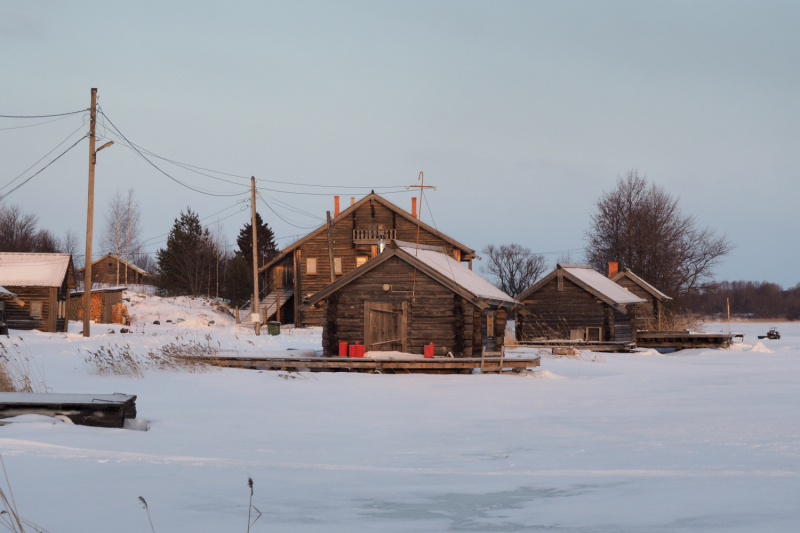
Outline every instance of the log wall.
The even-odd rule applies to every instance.
[[[365,326],[364,302],[368,300],[399,303],[407,301],[407,344],[409,352],[423,354],[423,346],[433,342],[436,355],[442,356],[450,352],[455,356],[472,356],[474,348],[473,318],[476,310],[475,306],[428,276],[418,271],[414,283],[414,268],[398,258],[393,257],[334,293],[318,311],[323,320],[323,356],[338,355],[338,342],[343,341],[353,344],[357,341],[364,342]],[[384,285],[389,285],[389,290],[385,290]]]
[[[126,283],[125,274],[126,266],[123,262],[119,262],[119,281],[117,281],[117,265],[118,261],[114,258],[106,257],[92,265],[92,279],[93,283],[101,283],[113,285],[123,285]],[[128,284],[151,284],[152,276],[144,276],[139,272],[131,267],[127,267],[128,273]],[[84,276],[85,270],[80,271],[81,276]]]
[[[5,313],[9,328],[14,329],[30,330],[35,329],[48,332],[56,332],[58,320],[58,289],[54,287],[34,287],[6,286],[5,288],[16,295],[26,305],[22,306],[10,301],[6,302]],[[34,302],[40,302],[42,306],[41,318],[31,318],[30,313]]]

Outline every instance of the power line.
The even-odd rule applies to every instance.
[[[81,141],[89,135],[85,135],[79,139],[72,145],[50,162],[41,169],[28,178],[5,194],[2,198],[5,198],[14,192],[18,189],[26,184],[43,171],[47,168],[54,163],[73,148]]]
[[[276,212],[263,198],[259,193],[258,197],[267,208],[271,211],[279,218],[288,224],[299,229],[313,229],[319,227],[319,225],[307,226],[300,226],[286,219]]]
[[[82,125],[72,132],[62,141],[51,150],[32,165],[26,169],[16,177],[2,187],[0,187],[0,192],[14,182],[49,155],[66,142],[77,132],[84,127],[83,123]]]
[[[69,118],[69,115],[63,116],[55,119],[43,122],[21,126],[2,128],[0,128],[0,131],[11,130],[21,129],[34,127],[42,125],[51,123]]]
[[[24,116],[0,115],[0,118],[23,119],[48,118],[58,117],[77,114],[82,113],[87,111],[87,109],[82,109],[80,110],[66,113],[46,115]]]
[[[157,170],[164,175],[175,182],[184,187],[199,193],[210,196],[221,197],[225,197],[240,196],[249,193],[245,191],[234,193],[223,193],[206,191],[187,184],[179,180],[160,168],[143,154],[128,138],[120,131],[109,117],[101,110],[100,112],[108,121],[111,126],[127,143],[131,145],[136,152],[141,157]]]

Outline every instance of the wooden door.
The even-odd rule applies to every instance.
[[[365,301],[364,340],[367,351],[396,351],[407,352],[407,302],[375,301]]]
[[[283,289],[285,286],[285,267],[280,265],[273,268],[273,289]]]

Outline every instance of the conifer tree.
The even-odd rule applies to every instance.
[[[264,222],[257,212],[256,217],[258,256],[258,264],[259,268],[263,266],[276,256],[278,252],[277,246],[274,239],[274,234],[270,227]],[[252,225],[249,221],[241,230],[237,238],[237,243],[240,251],[248,265],[252,265],[253,258],[252,243]]]

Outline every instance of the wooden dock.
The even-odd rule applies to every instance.
[[[70,419],[74,424],[99,427],[120,428],[124,427],[124,420],[136,418],[136,396],[118,393],[94,395],[87,394],[33,393],[15,392],[1,392],[0,397],[0,426],[3,419],[28,414],[35,414],[53,417],[64,416]]]
[[[515,372],[520,372],[539,366],[540,360],[539,356],[527,357],[462,357],[452,358],[446,357],[422,358],[413,357],[405,358],[354,358],[338,357],[297,357],[275,358],[221,357],[208,358],[204,361],[208,364],[218,366],[259,370],[285,371],[387,373],[469,374],[475,369],[480,369],[483,365],[483,373]]]
[[[626,342],[604,342],[577,340],[559,339],[554,340],[520,341],[516,345],[507,347],[521,346],[528,348],[554,349],[561,348],[571,348],[579,350],[587,350],[597,352],[613,352],[624,353],[634,351],[637,347],[636,343]]]
[[[686,331],[664,331],[660,332],[637,332],[637,346],[644,348],[673,348],[677,350],[683,349],[702,348],[728,348],[737,338],[743,339],[744,335],[737,333],[698,333]]]

